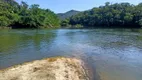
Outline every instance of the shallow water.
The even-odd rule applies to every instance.
[[[47,57],[60,56],[74,57],[81,58],[84,60],[88,61],[89,64],[95,66],[94,71],[97,71],[100,76],[101,80],[142,80],[142,30],[140,29],[88,29],[60,29],[56,30],[0,30],[0,69],[6,68],[13,65],[22,63],[28,61],[45,58]]]

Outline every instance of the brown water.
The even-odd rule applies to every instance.
[[[82,58],[83,60],[88,61],[89,64],[95,66],[93,70],[97,72],[102,80],[142,80],[142,30],[140,29],[87,29],[59,29],[57,30],[0,30],[0,69],[2,69],[13,65],[22,63],[28,61],[30,61],[43,58],[57,56],[65,56]]]

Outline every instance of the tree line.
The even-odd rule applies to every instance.
[[[142,26],[142,3],[137,4],[139,5],[135,5],[128,3],[119,3],[111,4],[108,2],[106,2],[104,6],[95,7],[92,9],[82,12],[67,19],[63,21],[62,21],[61,25],[65,27],[65,26],[74,25],[77,27],[94,28],[98,28],[96,27],[103,28],[141,28]],[[75,26],[71,26],[69,27],[73,27]],[[79,26],[76,26],[77,25]]]
[[[64,20],[60,20],[55,13],[48,9],[41,9],[38,4],[29,5],[26,3],[22,1],[20,4],[18,3],[14,0],[0,0],[0,28],[2,27],[21,28],[59,28],[61,25],[63,29],[64,28],[141,28],[142,26],[142,3],[137,4],[139,5],[135,5],[128,3],[119,3],[111,4],[108,2],[106,2],[104,6],[95,7],[92,9],[84,11],[72,16],[69,18]]]
[[[23,2],[22,1],[19,5],[15,0],[0,0],[0,27],[4,27],[21,28],[58,28],[60,25],[60,21],[55,13],[48,9],[42,9],[38,6],[40,5],[34,4],[29,6],[27,3]]]

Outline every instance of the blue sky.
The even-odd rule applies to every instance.
[[[47,8],[55,12],[56,13],[63,13],[65,12],[74,9],[72,10],[77,10],[82,11],[90,9],[94,7],[97,7],[101,5],[104,5],[105,2],[109,2],[114,3],[119,2],[117,3],[124,2],[128,2],[133,4],[137,4],[141,2],[142,2],[142,0],[23,0],[24,1],[28,3],[29,5],[34,4],[39,4],[41,8],[45,8],[45,9]],[[22,0],[16,0],[17,2],[21,2]]]

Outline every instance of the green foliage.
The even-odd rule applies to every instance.
[[[139,20],[139,24],[142,28],[142,19]]]
[[[1,8],[0,17],[0,26],[10,26],[14,28],[58,28],[60,26],[60,22],[58,18],[55,13],[54,13],[48,9],[43,9],[39,8],[39,5],[35,4],[30,6],[24,2],[21,2],[21,4],[19,4],[13,0],[0,0],[0,10]]]
[[[0,27],[4,27],[9,25],[10,23],[9,24],[10,20],[4,16],[0,16]]]
[[[80,24],[75,24],[77,25],[73,25],[72,28],[82,28],[84,27]]]
[[[69,21],[66,19],[67,20],[62,20],[61,25],[61,26],[66,27],[69,25]]]
[[[82,28],[84,25],[86,28],[90,28],[87,26],[93,27],[100,26],[105,27],[109,27],[114,28],[117,26],[121,27],[122,28],[140,28],[142,25],[142,3],[137,4],[139,5],[134,5],[127,3],[119,3],[111,4],[108,2],[106,2],[104,6],[96,7],[90,10],[89,10],[82,12],[75,11],[73,10],[69,12],[67,12],[65,16],[69,17],[70,17],[69,19],[61,21],[60,23],[60,21],[55,13],[48,9],[43,9],[39,8],[39,5],[35,4],[34,4],[30,6],[24,2],[21,2],[21,4],[19,4],[14,0],[0,0],[0,26],[3,27],[22,28],[59,28],[60,25],[65,27],[78,28]],[[64,16],[63,14],[60,14],[60,16]],[[77,15],[72,15],[75,14]]]
[[[141,18],[142,20],[142,3],[138,4],[139,5],[134,5],[127,3],[120,3],[110,4],[108,1],[107,3],[106,1],[105,6],[96,7],[90,10],[85,11],[73,16],[69,19],[69,24],[71,25],[75,25],[79,24],[85,26],[87,26],[87,28],[91,27],[95,27],[100,26],[109,28],[108,27],[114,28],[116,27],[131,28],[140,28],[142,22]]]
[[[127,22],[129,22],[133,20],[133,15],[129,13],[126,13],[124,17],[124,20]]]

